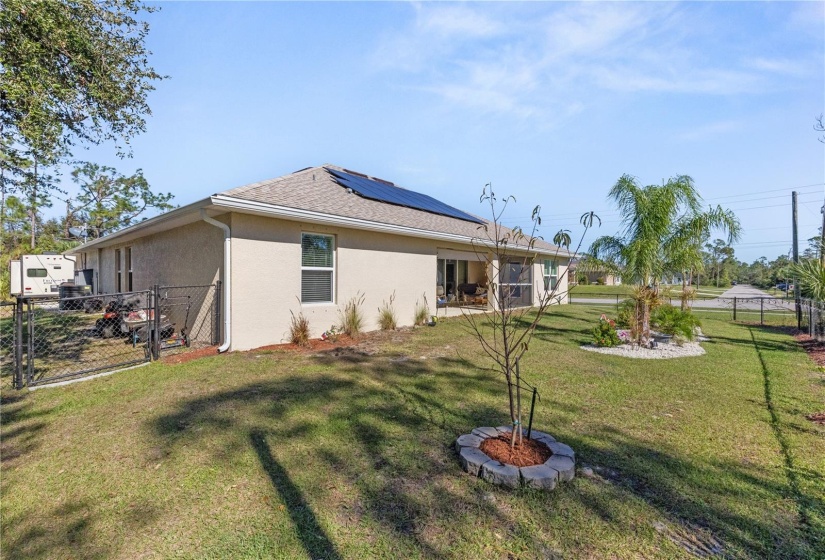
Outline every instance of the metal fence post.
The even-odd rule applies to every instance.
[[[533,418],[536,399],[537,389],[533,386],[531,403],[529,420],[527,436],[529,440],[531,437]]]
[[[221,339],[220,328],[221,330],[221,308],[222,286],[222,281],[218,280],[215,285],[215,291],[214,314],[215,319],[213,329],[213,334],[212,341],[213,345],[219,344]]]
[[[16,389],[22,389],[24,385],[23,362],[23,299],[18,296],[15,307],[15,321],[14,340],[15,346],[14,350],[15,360],[15,382],[14,384]]]
[[[160,296],[160,288],[158,284],[155,284],[152,290],[154,307],[153,326],[150,335],[151,352],[154,360],[158,360],[160,357],[160,347],[161,343],[160,338],[161,315]]]
[[[619,294],[616,294],[616,310],[618,316],[619,310]]]
[[[737,297],[734,297],[733,300],[733,320],[736,321],[737,319]]]
[[[764,298],[760,298],[760,325],[764,325]]]
[[[808,325],[807,329],[810,336],[813,333],[812,306],[808,305],[807,307],[807,311],[805,314],[807,315]],[[802,302],[801,303],[801,304],[804,308],[805,304],[806,303]]]
[[[35,356],[34,351],[34,314],[31,300],[26,299],[27,311],[27,333],[28,337],[27,344],[27,356],[26,360],[27,364],[27,384],[31,385],[34,373],[33,368],[33,364]]]

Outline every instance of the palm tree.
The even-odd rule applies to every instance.
[[[634,330],[638,343],[646,343],[649,338],[649,319],[651,307],[657,304],[659,281],[665,273],[690,270],[696,268],[701,250],[701,243],[715,228],[727,232],[729,243],[738,239],[741,232],[739,221],[733,213],[718,206],[705,210],[692,178],[686,175],[675,176],[661,185],[640,186],[634,176],[622,175],[607,196],[617,207],[622,219],[622,229],[617,236],[604,236],[595,240],[589,250],[591,264],[620,275],[625,282],[636,284],[637,309]]]
[[[791,265],[791,274],[796,277],[801,287],[801,292],[803,296],[819,301],[825,301],[825,266],[817,259],[806,259]]]

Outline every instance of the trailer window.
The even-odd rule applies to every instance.
[[[27,277],[32,278],[43,278],[47,277],[47,270],[44,268],[36,268],[38,269],[28,268],[27,271]]]

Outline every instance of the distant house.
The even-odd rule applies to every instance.
[[[574,258],[570,261],[568,274],[572,283],[582,277],[586,280],[586,284],[615,285],[621,285],[621,278],[603,270],[580,270],[580,259]]]
[[[430,197],[395,186],[389,182],[335,166],[310,167],[285,176],[224,191],[70,250],[93,283],[97,294],[147,289],[153,285],[202,285],[223,281],[224,318],[229,320],[223,333],[224,347],[241,350],[287,341],[291,313],[304,313],[315,337],[339,321],[339,310],[352,297],[363,293],[366,330],[377,329],[377,308],[393,295],[400,326],[412,324],[416,304],[427,304],[434,314],[437,300],[459,302],[461,285],[482,284],[490,276],[476,242],[484,220],[456,209]],[[517,263],[496,263],[501,272],[498,282],[521,305],[535,305],[545,287],[558,283],[561,294],[567,291],[566,269],[570,254],[541,240],[529,254],[537,256],[533,266],[519,274]]]

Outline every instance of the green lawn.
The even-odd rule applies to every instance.
[[[629,297],[632,293],[633,289],[633,285],[619,285],[615,286],[597,285],[583,285],[579,284],[570,289],[570,293],[572,297],[602,297],[610,299],[614,299],[618,294],[621,297]],[[718,288],[707,286],[701,286],[698,291],[697,296],[698,299],[709,299],[716,298],[730,288]],[[663,293],[670,293],[673,298],[678,298],[681,293],[681,286],[673,286],[667,291],[668,286],[662,286]]]
[[[452,445],[456,436],[478,426],[506,423],[506,399],[500,379],[484,369],[475,346],[457,319],[440,321],[437,327],[385,336],[354,351],[314,354],[262,351],[207,358],[180,365],[158,364],[63,388],[14,393],[5,377],[2,399],[2,556],[9,558],[693,558],[692,549],[734,558],[817,558],[825,551],[825,429],[804,419],[804,414],[825,409],[825,378],[787,333],[706,318],[703,330],[712,338],[703,357],[662,361],[629,360],[580,350],[601,311],[564,305],[544,320],[522,368],[542,392],[534,425],[575,448],[580,463],[595,468],[596,478],[580,477],[550,493],[502,490],[461,472]]]

